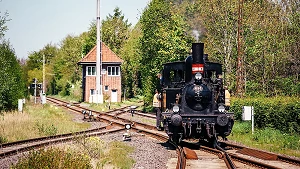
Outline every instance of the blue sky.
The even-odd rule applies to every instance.
[[[5,39],[9,39],[10,42],[15,51],[18,58],[27,58],[29,52],[41,50],[47,43],[59,44],[61,40],[69,34],[72,35],[78,35],[85,31],[87,31],[91,22],[96,19],[96,10],[97,0],[0,0],[0,6],[1,16],[6,11],[8,12],[10,21],[6,23],[9,29],[5,34]],[[107,14],[113,14],[113,9],[118,6],[122,11],[126,19],[131,23],[135,25],[143,10],[151,0],[100,0],[101,6],[100,10],[101,14],[101,20],[106,18]]]

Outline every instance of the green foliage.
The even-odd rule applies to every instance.
[[[81,58],[82,52],[81,48],[83,44],[83,38],[81,37],[72,36],[68,35],[62,42],[61,48],[58,52],[57,56],[53,62],[54,62],[53,71],[55,75],[53,80],[55,81],[56,92],[60,92],[61,95],[70,95],[72,86],[77,82],[81,80],[81,68],[77,63]]]
[[[129,24],[127,18],[125,21],[124,19],[124,15],[123,15],[121,10],[117,7],[116,7],[113,12],[115,13],[113,15],[109,14],[106,18],[106,20],[103,20],[102,23],[102,32],[101,37],[103,42],[113,51],[117,54],[121,53],[120,52],[120,49],[123,47],[124,43],[128,38],[129,29],[131,25],[132,24]]]
[[[242,106],[253,106],[254,110],[255,126],[259,128],[271,127],[288,133],[300,133],[300,103],[299,98],[295,97],[282,97],[270,98],[262,97],[260,98],[254,98],[232,99],[232,106],[230,107],[230,111],[235,112],[235,120],[242,120]]]
[[[141,69],[142,65],[141,66],[142,55],[140,54],[139,45],[139,40],[142,36],[141,29],[141,25],[142,24],[138,23],[129,34],[129,38],[126,42],[121,50],[120,55],[121,57],[124,61],[122,65],[122,88],[126,90],[126,97],[133,97],[142,94],[141,87],[141,75],[142,73],[140,69]]]
[[[285,1],[274,1],[262,0],[260,1],[244,1],[243,8],[243,19],[242,28],[243,32],[242,43],[245,77],[247,82],[246,89],[248,95],[256,95],[256,94],[269,96],[280,95],[291,95],[298,96],[299,92],[298,87],[300,66],[300,51],[299,40],[300,35],[299,22],[300,24],[299,4],[297,0]],[[199,39],[205,43],[205,53],[209,53],[209,60],[216,61],[222,63],[226,76],[225,83],[230,89],[235,90],[236,85],[237,45],[238,6],[239,1],[235,0],[230,2],[214,0],[190,1],[186,0],[180,1],[168,0],[179,8],[178,13],[183,16],[190,25],[189,34],[198,34]],[[292,91],[288,90],[290,87]]]
[[[28,57],[28,60],[26,64],[28,70],[32,70],[36,69],[42,71],[43,60],[43,56],[41,52],[39,51],[40,52],[33,51],[35,52],[30,53]],[[34,77],[29,77],[32,78]],[[39,80],[41,80],[40,78]]]
[[[36,78],[38,83],[42,83],[43,81],[43,59],[45,59],[45,84],[46,94],[49,94],[48,90],[53,92],[53,86],[49,85],[54,81],[53,67],[53,64],[57,55],[58,49],[57,47],[51,44],[48,44],[44,46],[44,48],[38,51],[31,52],[28,57],[28,59],[25,66],[22,67],[24,73],[27,80],[26,82],[26,86],[29,86],[32,82],[33,84],[33,79]]]
[[[97,34],[96,21],[92,21],[89,28],[88,32],[84,33],[83,34],[83,39],[84,41],[82,47],[82,55],[84,56],[89,53],[92,48],[96,45],[97,39]]]
[[[143,92],[145,96],[145,104],[149,104],[151,101],[154,93],[154,89],[159,87],[158,84],[157,74],[161,71],[162,65],[163,63],[175,61],[180,60],[184,60],[187,54],[191,47],[191,38],[185,34],[187,26],[182,17],[176,14],[171,12],[171,7],[169,3],[163,0],[152,0],[146,9],[143,13],[140,20],[141,26],[142,36],[140,39],[140,50],[142,57],[141,61],[142,78],[142,84]]]
[[[101,26],[101,41],[105,43],[111,50],[117,54],[119,54],[121,49],[128,38],[130,30],[129,29],[131,25],[132,24],[129,24],[127,18],[125,21],[124,18],[125,18],[121,10],[117,7],[113,10],[114,14],[113,15],[109,14],[104,21],[103,19],[102,21]],[[93,21],[90,25],[89,30],[84,38],[84,43],[82,48],[82,52],[84,56],[85,55],[96,45],[97,36],[97,32],[96,21]]]
[[[18,105],[18,99],[22,99],[24,96],[25,90],[26,90],[22,74],[21,67],[18,62],[14,52],[8,42],[4,41],[0,42],[0,64],[2,65],[0,71],[0,111],[11,110],[16,109]]]
[[[11,167],[14,169],[28,169],[32,168],[39,169],[63,168],[82,169],[88,169],[93,167],[90,163],[90,158],[86,155],[74,152],[70,151],[72,150],[65,151],[58,148],[51,148],[49,149],[41,149],[37,151],[33,151],[29,153],[26,157],[22,159],[16,164]]]

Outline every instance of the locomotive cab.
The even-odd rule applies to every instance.
[[[225,109],[225,90],[223,89],[222,68],[221,64],[208,61],[207,55],[204,55],[203,51],[204,43],[194,43],[192,49],[193,51],[192,56],[188,56],[184,62],[173,62],[164,64],[163,71],[163,78],[162,89],[163,95],[162,110],[162,114],[164,118],[164,128],[172,141],[179,142],[183,139],[193,138],[203,140],[207,140],[216,146],[217,138],[219,137],[226,138],[231,132],[233,124],[233,113],[229,112]],[[181,78],[177,78],[178,75]]]
[[[163,65],[163,72],[162,87],[163,98],[162,105],[162,112],[167,111],[167,112],[172,109],[173,105],[176,103],[178,104],[180,101],[180,96],[183,88],[185,84],[185,62],[170,62],[172,63],[167,63]]]

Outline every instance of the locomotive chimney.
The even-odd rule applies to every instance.
[[[192,46],[192,53],[193,63],[202,64],[204,64],[203,58],[204,52],[204,43],[193,43]]]

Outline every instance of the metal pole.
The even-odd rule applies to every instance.
[[[252,126],[252,134],[254,134],[254,108],[255,107],[251,106],[251,112]]]
[[[35,86],[34,93],[34,102],[36,105],[36,87],[37,89],[36,81],[37,81],[35,77],[34,80],[34,88]]]
[[[45,54],[43,54],[43,78],[42,89],[44,95],[45,92]]]
[[[102,75],[101,74],[102,65],[101,60],[101,41],[100,24],[101,24],[100,19],[100,0],[97,0],[97,34],[97,41],[96,60],[96,87],[97,103],[103,103],[102,87],[101,82],[102,79],[101,78]]]

